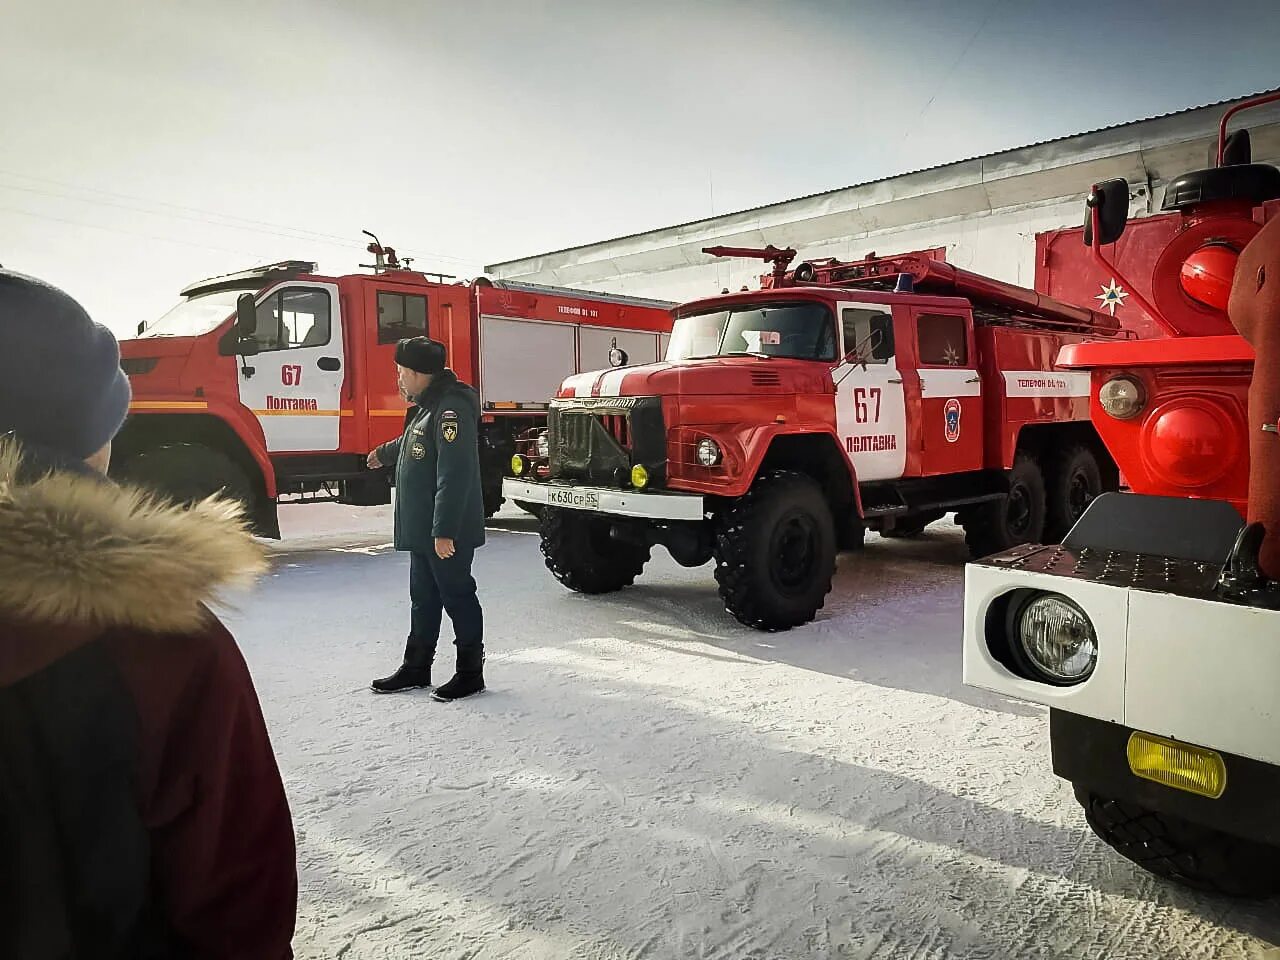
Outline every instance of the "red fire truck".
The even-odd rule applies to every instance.
[[[669,302],[481,279],[467,285],[409,269],[375,239],[368,249],[376,256],[372,274],[319,276],[313,263],[288,261],[202,281],[182,290],[182,302],[122,345],[122,364],[134,387],[131,415],[115,444],[114,471],[184,502],[220,492],[245,502],[257,533],[278,538],[277,501],[289,495],[371,506],[390,501],[390,471],[366,469],[366,452],[401,432],[408,410],[397,389],[393,349],[400,338],[426,334],[444,342],[457,375],[481,391],[483,423],[480,436],[486,512],[491,515],[501,504],[501,481],[519,433],[545,424],[547,399],[565,376],[629,356],[642,363],[662,356],[672,323]]]
[[[890,535],[912,535],[954,510],[975,556],[1064,534],[1094,496],[1117,487],[1117,472],[1088,419],[1088,376],[1054,369],[1054,359],[1064,345],[1121,335],[1116,318],[948,265],[941,249],[849,262],[822,260],[790,266],[795,250],[708,248],[710,254],[761,257],[775,266],[758,289],[680,305],[666,360],[661,363],[569,377],[551,406],[545,451],[525,448],[514,458],[505,496],[542,505],[542,549],[551,572],[569,588],[594,594],[631,584],[659,543],[686,567],[717,560],[715,574],[726,609],[742,623],[764,630],[786,629],[812,620],[829,593],[837,549],[861,546],[866,528]]]
[[[1280,712],[1277,694],[1280,659],[1280,440],[1276,436],[1280,405],[1280,297],[1280,169],[1251,163],[1247,130],[1225,136],[1231,110],[1221,121],[1216,165],[1170,182],[1162,216],[1127,224],[1128,186],[1122,179],[1094,185],[1086,210],[1085,240],[1066,256],[1088,256],[1167,336],[1159,339],[1075,344],[1064,349],[1059,365],[1091,377],[1091,416],[1134,492],[1097,498],[1059,546],[1027,545],[969,565],[965,575],[964,682],[1048,707],[1053,770],[1071,783],[1093,831],[1119,853],[1157,874],[1201,888],[1254,897],[1280,893]],[[1280,99],[1277,93],[1237,108]]]

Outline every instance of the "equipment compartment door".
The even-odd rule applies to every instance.
[[[922,476],[978,471],[982,467],[983,435],[982,384],[978,369],[971,319],[967,314],[920,307],[915,313],[915,348],[920,388],[919,426],[923,449]]]
[[[838,307],[843,337],[843,360],[833,373],[836,395],[837,429],[846,453],[850,457],[860,482],[901,478],[904,473],[907,449],[907,426],[903,382],[896,353],[892,310],[888,307],[874,304],[844,303]]]
[[[258,300],[256,338],[260,353],[244,359],[238,374],[240,401],[260,420],[269,453],[337,451],[340,442],[341,402],[346,366],[338,288],[335,284],[299,282],[275,288]]]

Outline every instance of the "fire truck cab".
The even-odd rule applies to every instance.
[[[457,376],[481,391],[481,462],[487,515],[500,507],[502,475],[521,433],[545,425],[547,399],[564,376],[615,360],[655,361],[662,353],[671,324],[670,303],[481,279],[467,285],[409,269],[375,239],[373,273],[321,276],[313,263],[290,260],[200,282],[183,289],[180,304],[121,344],[122,364],[134,387],[131,414],[116,442],[112,471],[118,476],[184,502],[220,493],[243,502],[256,533],[279,537],[276,506],[282,496],[371,506],[391,502],[391,470],[368,470],[366,452],[402,432],[409,410],[397,387],[394,348],[400,339],[425,334],[443,342]]]
[[[709,254],[757,256],[775,263],[761,290],[724,295],[679,306],[665,362],[567,378],[551,406],[548,435],[541,451],[528,446],[515,457],[505,496],[543,505],[542,548],[552,573],[571,589],[592,593],[618,589],[634,581],[658,543],[687,567],[716,559],[716,579],[727,610],[743,623],[764,630],[786,629],[812,620],[829,592],[837,549],[861,546],[866,528],[891,536],[913,536],[949,511],[957,511],[975,556],[1065,533],[1093,497],[1117,486],[1116,470],[1088,420],[1088,376],[1053,369],[1063,345],[1118,334],[1114,318],[949,266],[939,250],[846,263],[825,259],[788,268],[795,251],[710,248]]]
[[[1165,337],[1143,341],[1077,344],[1064,349],[1059,366],[1089,377],[1092,418],[1134,492],[1095,499],[1059,546],[1025,545],[970,564],[965,572],[964,682],[1048,707],[1053,770],[1071,783],[1093,831],[1122,855],[1158,875],[1201,888],[1250,897],[1280,893],[1280,821],[1274,816],[1280,787],[1280,720],[1276,683],[1280,670],[1280,570],[1264,568],[1266,538],[1276,538],[1280,455],[1277,438],[1280,312],[1263,316],[1253,345],[1235,332],[1238,305],[1266,291],[1265,258],[1280,280],[1280,169],[1250,163],[1247,131],[1226,137],[1228,113],[1221,122],[1216,166],[1171,181],[1163,215],[1154,224],[1134,223],[1134,234],[1163,242],[1124,242],[1129,188],[1122,179],[1095,185],[1088,199],[1083,249],[1132,294]],[[1253,270],[1236,270],[1250,257]]]

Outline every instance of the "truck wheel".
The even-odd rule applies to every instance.
[[[1230,896],[1263,899],[1280,893],[1280,848],[1248,840],[1129,803],[1101,797],[1080,786],[1075,786],[1076,797],[1084,808],[1088,823],[1097,836],[1123,856],[1150,872],[1193,888]]]
[[[997,500],[959,511],[957,518],[965,530],[966,542],[973,558],[981,558],[1026,543],[1044,542],[1047,509],[1044,478],[1039,464],[1028,454],[1018,453],[1009,477],[1009,493]]]
[[[718,515],[714,554],[716,562],[715,576],[727,611],[746,626],[769,631],[785,630],[811,621],[822,607],[834,573],[836,549],[833,519],[822,490],[812,478],[796,472],[780,471],[761,476],[747,493]]]
[[[240,501],[248,512],[252,512],[256,499],[255,488],[248,475],[230,456],[219,450],[204,445],[188,443],[163,444],[147,449],[124,460],[110,471],[116,478],[153,491],[180,504],[189,504],[217,495]]]
[[[1046,537],[1049,542],[1059,543],[1083,513],[1091,501],[1103,492],[1104,484],[1100,467],[1095,453],[1087,446],[1078,444],[1067,447],[1056,460],[1048,481],[1046,494],[1047,502]]]
[[[650,547],[610,538],[610,520],[577,511],[544,506],[540,520],[541,548],[547,567],[562,584],[574,591],[587,594],[597,594],[613,592],[632,584],[650,558]]]
[[[359,478],[342,481],[340,489],[341,493],[338,502],[354,506],[377,506],[390,504],[392,499],[390,482],[384,471],[373,471]]]
[[[496,515],[505,501],[502,492],[501,478],[499,474],[498,480],[496,484],[486,478],[482,482],[483,509],[485,519],[489,519]]]

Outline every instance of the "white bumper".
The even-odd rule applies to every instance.
[[[703,498],[697,495],[656,491],[644,492],[544,482],[536,483],[508,478],[503,481],[503,496],[511,500],[609,515],[658,520],[703,520],[705,512]]]
[[[964,683],[997,693],[1269,763],[1280,764],[1280,612],[1265,610],[1042,573],[971,563],[966,568],[963,669]],[[1099,649],[1095,671],[1084,683],[1071,687],[1050,686],[1015,675],[992,655],[987,643],[987,614],[996,598],[1021,587],[1067,595],[1089,616],[1097,633]]]

